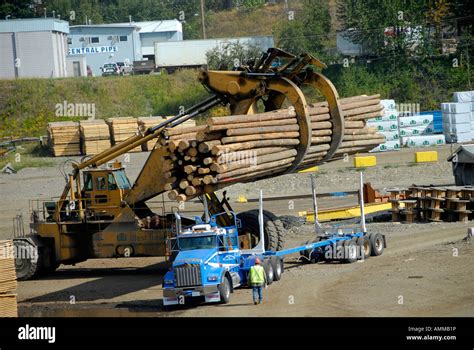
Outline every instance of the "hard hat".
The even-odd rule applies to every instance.
[[[261,262],[259,258],[257,257],[255,260],[255,264],[260,264]]]

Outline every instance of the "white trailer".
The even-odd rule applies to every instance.
[[[274,46],[274,41],[272,36],[257,36],[253,37],[226,38],[220,39],[192,40],[177,41],[175,42],[155,42],[155,63],[157,69],[164,68],[170,71],[180,68],[189,68],[202,67],[207,65],[206,53],[216,47],[223,48],[230,43],[252,44],[261,47],[262,51],[266,51],[270,48]]]

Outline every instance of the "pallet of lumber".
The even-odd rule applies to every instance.
[[[172,117],[151,116],[153,117],[142,117],[138,118],[138,124],[140,132],[145,132],[148,128],[153,127],[160,124],[171,118]],[[158,139],[152,139],[142,145],[142,151],[151,151],[155,145]],[[172,129],[179,130],[183,128],[192,127],[196,126],[195,120],[188,120]]]
[[[52,153],[54,157],[61,156],[74,156],[81,155],[80,134],[79,123],[75,122],[71,122],[52,122],[48,123],[47,129],[48,137],[48,142]]]
[[[17,285],[15,269],[13,241],[9,240],[2,240],[0,243],[0,317],[17,317],[17,305],[16,294]]]
[[[170,155],[163,161],[163,171],[168,180],[165,187],[171,200],[185,201],[201,194],[211,192],[234,183],[253,181],[285,173],[293,164],[298,154],[297,148],[300,142],[300,129],[294,109],[282,109],[253,115],[237,115],[208,118],[206,125],[185,129],[180,132],[172,129],[168,130],[169,139],[162,147],[167,147]],[[377,133],[376,129],[367,127],[365,120],[382,114],[383,108],[380,104],[379,95],[369,96],[362,95],[339,100],[343,113],[345,129],[341,145],[330,160],[340,159],[347,155],[366,152],[385,141],[384,136]],[[303,170],[323,162],[330,149],[333,133],[333,127],[327,102],[309,105],[310,125],[310,147],[304,158],[295,170]]]
[[[88,155],[94,155],[99,153],[111,147],[110,134],[109,127],[104,120],[87,120],[85,121],[80,121],[81,145],[83,154]]]
[[[107,123],[109,127],[111,137],[111,141],[113,145],[115,145],[135,135],[139,132],[138,126],[137,119],[132,117],[122,117],[118,118],[111,118],[107,119]],[[141,152],[142,150],[141,146],[137,146],[128,152]]]

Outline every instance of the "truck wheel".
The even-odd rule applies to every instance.
[[[263,266],[266,274],[267,285],[271,285],[274,279],[274,272],[273,267],[269,259],[265,259],[264,262]]]
[[[364,259],[368,259],[370,257],[371,253],[371,245],[370,240],[367,235],[365,235],[363,236],[358,238],[357,244],[361,246],[362,254],[363,252],[363,257]]]
[[[223,280],[219,286],[218,285],[218,290],[220,294],[220,300],[222,304],[226,304],[229,303],[230,299],[231,288],[230,285],[229,278],[225,276]]]
[[[371,252],[372,257],[373,256],[377,256],[382,255],[384,248],[384,244],[382,235],[379,233],[371,233],[373,234],[370,234]]]
[[[283,259],[277,258],[279,257],[273,256],[275,257],[271,257],[271,262],[274,274],[274,278],[273,276],[274,281],[278,281],[281,279],[283,271]]]
[[[15,264],[17,280],[27,280],[35,278],[40,272],[42,264],[42,256],[37,246],[30,243],[24,240],[14,240],[15,248],[18,256],[15,259]],[[36,254],[38,258],[35,260],[30,258],[28,252],[34,251],[36,249]]]
[[[355,242],[352,238],[351,240],[345,240],[343,245],[344,249],[344,257],[343,262],[346,263],[352,263],[356,261],[357,261],[357,247]]]

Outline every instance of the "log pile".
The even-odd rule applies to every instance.
[[[83,154],[88,155],[94,155],[99,153],[111,147],[109,127],[104,120],[88,120],[84,121],[80,121],[81,145]]]
[[[297,147],[300,142],[300,132],[295,112],[291,109],[280,110],[252,115],[240,115],[209,118],[206,125],[202,126],[168,130],[169,140],[163,144],[168,150],[170,155],[163,161],[163,170],[167,183],[165,187],[171,200],[185,201],[206,192],[211,192],[237,182],[253,181],[266,177],[284,173],[293,163],[297,155]],[[340,100],[344,115],[345,130],[342,143],[331,160],[341,158],[345,155],[366,152],[385,141],[383,135],[378,134],[375,128],[367,128],[365,120],[381,115],[383,108],[380,104],[379,95],[372,96],[357,96]],[[309,105],[311,124],[311,145],[307,154],[297,169],[302,170],[310,167],[321,161],[330,148],[333,132],[332,124],[327,102]]]
[[[0,241],[0,317],[17,317],[17,306],[16,291],[17,287],[14,258],[13,243],[11,240]]]
[[[132,136],[136,135],[138,132],[138,128],[137,119],[132,117],[123,117],[119,118],[111,118],[107,119],[107,123],[109,126],[111,138],[112,145],[122,142]],[[141,146],[137,146],[128,152],[141,152]]]
[[[47,131],[48,135],[48,142],[52,153],[54,157],[61,156],[72,156],[81,155],[80,135],[79,124],[76,122],[69,122],[52,122],[48,123]]]
[[[172,117],[141,117],[137,119],[140,132],[145,132],[149,128],[157,125]],[[151,151],[155,145],[157,141],[156,139],[152,139],[142,145],[142,151]],[[176,129],[195,126],[196,125],[194,120],[189,120],[175,127]]]

